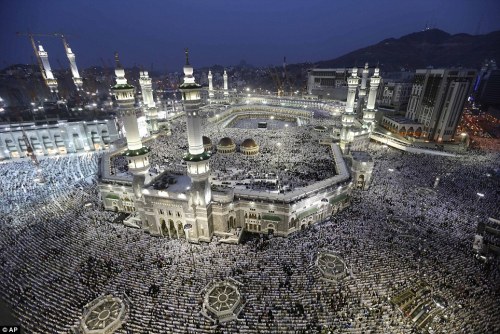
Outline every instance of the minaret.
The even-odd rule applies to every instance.
[[[228,86],[228,76],[226,70],[224,70],[223,78],[224,80],[224,97],[227,97],[229,95]]]
[[[357,70],[358,70],[355,66],[352,70],[352,75],[347,79],[348,83],[348,90],[347,101],[345,109],[346,114],[347,113],[353,113],[356,93],[357,87],[359,82],[359,78],[357,75]]]
[[[81,90],[83,85],[83,82],[81,77],[80,77],[78,69],[76,64],[75,55],[72,51],[65,39],[63,36],[63,43],[65,48],[66,54],[70,63],[70,66],[73,78],[73,81],[77,89],[77,90]]]
[[[150,130],[150,132],[154,132],[158,131],[158,109],[154,100],[153,95],[151,78],[149,76],[147,71],[141,71],[139,81],[141,87],[143,100],[143,108]]]
[[[370,130],[372,129],[375,121],[375,112],[376,114],[375,104],[377,93],[378,87],[381,79],[379,75],[379,68],[375,68],[374,74],[370,80],[370,88],[367,105],[364,111],[363,116],[363,122],[367,125]]]
[[[56,93],[58,92],[57,85],[58,87],[57,80],[54,76],[48,59],[48,53],[46,52],[41,44],[38,45],[39,51],[38,49],[38,54],[42,62],[45,74],[45,80],[47,85],[52,93]]]
[[[115,70],[116,78],[116,85],[112,86],[112,91],[116,99],[121,117],[124,125],[127,142],[127,149],[123,155],[127,158],[129,171],[134,175],[133,184],[134,193],[137,200],[142,196],[141,189],[145,181],[145,175],[149,167],[149,149],[143,146],[140,138],[136,112],[134,105],[135,100],[134,93],[135,87],[127,83],[125,76],[125,72],[119,61],[117,52],[115,55],[116,66]]]
[[[213,86],[213,79],[212,75],[211,70],[209,70],[208,75],[209,88],[208,92],[209,94],[209,98],[213,98],[214,97]]]
[[[213,232],[213,224],[211,218],[208,213],[211,207],[211,187],[209,181],[210,170],[209,165],[210,154],[204,151],[201,128],[202,118],[199,112],[201,101],[200,92],[201,86],[195,82],[193,74],[193,67],[189,64],[188,51],[186,48],[186,64],[184,67],[184,79],[179,88],[181,92],[186,116],[186,120],[189,151],[183,158],[187,164],[187,170],[188,174],[191,179],[191,186],[189,192],[189,210],[186,214],[185,221],[191,225],[188,236],[188,240],[192,242],[204,241],[210,242]]]
[[[357,75],[357,70],[358,70],[355,66],[352,70],[352,75],[347,79],[348,83],[348,90],[347,101],[345,111],[342,115],[342,122],[341,137],[340,146],[344,154],[348,154],[350,149],[350,144],[352,141],[352,135],[351,128],[354,124],[354,121],[356,116],[354,112],[354,104],[356,92],[357,87],[359,82],[359,78]]]
[[[368,75],[369,71],[368,67],[368,63],[365,63],[365,65],[362,71],[361,85],[358,93],[358,97],[357,114],[361,117],[362,117],[362,113],[366,102],[366,91]]]

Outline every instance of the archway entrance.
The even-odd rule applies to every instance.
[[[236,228],[235,223],[235,218],[231,216],[229,219],[228,224],[228,226],[229,230],[234,229]]]
[[[185,234],[182,222],[178,221],[177,224],[177,229],[179,237],[180,238],[185,238]]]
[[[357,182],[357,188],[361,188],[362,189],[364,187],[365,179],[364,175],[359,175]]]
[[[160,220],[161,224],[161,232],[163,236],[169,236],[168,229],[166,223],[164,219],[162,219]]]
[[[174,221],[170,219],[169,221],[170,237],[174,239],[178,238],[177,237],[176,229],[175,228]]]

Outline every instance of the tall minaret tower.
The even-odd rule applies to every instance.
[[[354,108],[354,103],[356,92],[357,87],[359,82],[359,78],[357,75],[358,70],[355,66],[352,70],[352,75],[348,79],[348,89],[347,102],[346,106],[345,111],[342,116],[342,122],[341,137],[340,146],[344,154],[348,154],[350,149],[350,144],[352,141],[352,135],[351,128],[354,124],[355,117]]]
[[[116,66],[115,70],[116,80],[116,84],[112,87],[112,91],[116,99],[121,117],[124,125],[127,142],[127,149],[123,155],[127,158],[129,171],[134,174],[133,186],[136,199],[138,199],[142,196],[141,189],[145,181],[145,175],[149,167],[149,149],[143,146],[140,138],[136,112],[134,105],[135,100],[134,93],[135,87],[127,83],[125,76],[125,72],[119,61],[117,52],[115,55]]]
[[[189,152],[183,158],[187,164],[187,170],[188,174],[191,179],[191,185],[189,193],[189,209],[186,214],[186,222],[192,226],[188,235],[188,240],[192,242],[204,241],[210,242],[213,232],[213,225],[211,217],[209,213],[211,206],[211,187],[209,181],[210,170],[209,163],[210,154],[204,151],[201,128],[202,118],[199,112],[201,101],[200,92],[201,86],[195,82],[193,74],[193,67],[189,64],[188,51],[186,48],[186,64],[184,67],[184,80],[178,89],[181,91],[186,117]]]
[[[48,53],[46,52],[41,44],[38,45],[39,51],[38,49],[38,54],[42,62],[43,68],[44,68],[45,76],[46,83],[52,93],[56,93],[58,92],[57,85],[58,87],[57,80],[54,76],[48,59]]]
[[[214,97],[213,84],[213,77],[211,71],[212,70],[209,70],[208,75],[209,88],[208,92],[209,94],[209,98],[213,98]]]
[[[63,35],[63,42],[65,49],[67,57],[70,63],[70,66],[73,78],[73,81],[77,89],[77,90],[81,90],[83,85],[83,82],[81,77],[80,77],[78,69],[76,64],[75,55],[72,51]]]
[[[353,113],[357,87],[359,82],[359,78],[357,75],[358,70],[355,66],[352,70],[352,75],[347,79],[348,83],[348,90],[347,101],[345,111],[347,113]]]
[[[366,92],[368,75],[369,71],[368,67],[368,63],[365,63],[365,65],[362,71],[361,85],[358,93],[358,97],[357,114],[361,117],[362,117],[362,113],[365,106],[366,100]]]
[[[154,100],[153,95],[151,78],[149,76],[147,71],[141,71],[139,81],[141,87],[143,100],[143,109],[147,119],[148,125],[149,123],[150,132],[154,132],[158,131],[158,120],[157,122],[158,114],[158,109]]]
[[[228,76],[226,70],[224,70],[223,78],[224,82],[224,97],[227,97],[229,95],[228,84]]]
[[[375,68],[374,74],[370,80],[370,88],[367,105],[364,111],[363,116],[363,122],[367,125],[370,130],[372,129],[375,121],[375,112],[376,114],[375,104],[377,93],[378,88],[381,78],[379,75],[379,68]]]

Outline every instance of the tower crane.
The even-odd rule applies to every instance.
[[[23,137],[22,137],[24,141],[27,148],[27,156],[31,158],[32,161],[35,166],[37,173],[37,177],[35,181],[40,183],[44,183],[43,176],[41,172],[40,164],[36,156],[36,154],[30,142],[24,129],[22,129]]]
[[[290,96],[293,96],[294,85],[292,85],[292,83],[290,79],[290,77],[287,71],[287,68],[286,55],[283,60],[283,81],[282,81],[284,96],[287,92],[287,89],[289,89],[289,92]]]
[[[21,32],[17,32],[16,35],[19,36],[26,36],[28,37],[30,41],[38,63],[40,70],[41,73],[44,80],[47,85],[50,88],[47,81],[47,76],[41,60],[34,40],[34,36],[46,36],[53,37],[53,35],[52,34],[48,34],[30,33],[32,32],[25,33]]]
[[[276,86],[277,90],[277,96],[282,96],[283,94],[283,83],[275,68],[269,68],[269,74],[274,82]]]

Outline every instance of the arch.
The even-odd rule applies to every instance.
[[[228,228],[229,230],[237,228],[236,227],[236,220],[232,215],[230,218],[229,216],[228,224]]]
[[[269,235],[274,235],[275,229],[275,225],[271,223],[269,223],[267,227],[267,231]]]
[[[181,221],[177,221],[177,231],[179,238],[186,238],[185,232],[183,226],[182,222]]]
[[[168,220],[168,225],[170,236],[170,237],[174,239],[178,237],[177,236],[175,225],[173,220],[171,219]]]
[[[414,134],[414,129],[415,128],[412,127],[408,128],[406,135],[407,133],[407,136],[413,136]]]
[[[74,133],[72,136],[72,138],[75,150],[83,150],[83,145],[81,140],[79,134]]]
[[[362,174],[358,176],[357,183],[357,188],[363,188],[365,183],[365,178],[364,174]]]
[[[404,126],[399,129],[399,133],[401,136],[405,136],[406,134],[406,127]]]
[[[414,135],[416,137],[420,137],[422,134],[422,129],[423,128],[419,127],[415,130]]]
[[[169,236],[169,232],[165,221],[162,217],[160,220],[161,235],[162,234],[164,236]]]
[[[110,143],[110,139],[109,135],[108,130],[104,129],[106,130],[102,130],[101,135],[104,144],[107,145]]]

